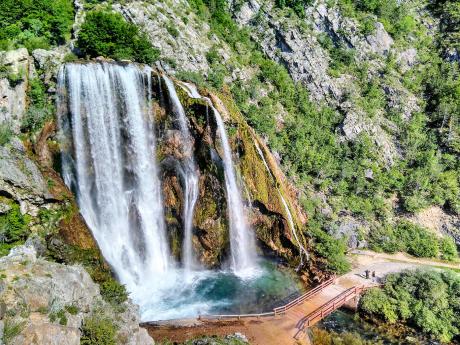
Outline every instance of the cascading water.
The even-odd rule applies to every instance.
[[[184,268],[188,271],[197,267],[196,259],[193,253],[193,244],[192,240],[193,232],[193,221],[195,205],[199,194],[197,166],[193,157],[193,140],[190,133],[188,121],[183,107],[177,95],[174,84],[167,76],[163,76],[166,85],[168,90],[170,101],[172,104],[173,110],[178,119],[179,126],[182,136],[183,150],[184,158],[182,161],[182,169],[185,188],[184,195],[184,229],[183,252],[183,262]]]
[[[299,267],[303,266],[303,255],[305,255],[307,262],[309,259],[309,253],[301,243],[298,237],[296,229],[291,212],[287,203],[285,199],[278,188],[278,193],[281,201],[286,212],[288,219],[288,223],[292,233],[299,247],[300,255],[301,262]],[[272,174],[266,161],[264,155],[257,142],[254,141],[255,146],[258,153],[261,158],[266,169],[269,175],[272,176]]]
[[[214,113],[218,129],[219,135],[221,139],[224,157],[223,158],[229,217],[230,223],[230,241],[232,265],[232,269],[237,275],[242,276],[253,275],[257,269],[257,262],[255,240],[251,233],[245,220],[243,204],[238,186],[236,180],[230,147],[224,123],[220,114],[214,106],[209,98],[201,97],[194,85],[182,82],[182,84],[190,97],[195,98],[204,98],[208,103]]]
[[[124,66],[106,63],[93,63],[89,64],[67,64],[59,71],[58,82],[61,98],[58,107],[62,111],[59,117],[61,131],[65,138],[72,140],[73,154],[63,153],[63,173],[65,182],[76,190],[80,210],[92,231],[105,257],[114,269],[121,282],[132,292],[136,290],[145,283],[145,277],[153,277],[158,274],[165,274],[171,267],[169,252],[166,238],[161,187],[155,162],[155,144],[154,131],[150,122],[151,69],[128,65]]]
[[[232,266],[233,271],[238,275],[243,276],[248,275],[252,275],[255,269],[257,269],[255,240],[250,231],[245,218],[243,205],[239,189],[236,180],[230,147],[225,128],[224,123],[217,109],[212,107],[214,113],[223,150],[223,159],[228,208],[230,227],[230,243]]]
[[[258,312],[264,303],[270,303],[278,297],[289,295],[299,290],[291,273],[277,270],[274,265],[263,261],[264,274],[248,279],[241,279],[241,274],[255,267],[255,244],[243,217],[243,206],[237,185],[225,128],[218,112],[214,109],[224,152],[224,162],[230,222],[233,271],[188,270],[177,268],[169,252],[169,243],[166,234],[161,186],[156,161],[156,152],[151,101],[152,69],[131,64],[124,65],[105,63],[68,64],[61,68],[58,78],[58,116],[63,152],[63,177],[68,186],[76,191],[80,210],[92,231],[104,256],[113,268],[121,282],[126,285],[131,297],[140,307],[142,321],[150,321],[189,317],[210,313]],[[190,226],[190,237],[194,206],[198,194],[193,177],[197,178],[199,172],[191,155],[183,160],[185,175],[185,194],[184,217],[191,221],[183,226]],[[183,109],[170,83],[166,81],[185,142],[193,145]],[[184,257],[188,250],[184,242]],[[194,96],[200,97],[195,89]]]

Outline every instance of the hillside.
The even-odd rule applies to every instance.
[[[70,332],[69,344],[79,344],[87,329],[84,320],[113,320],[101,336],[123,344],[135,335],[134,343],[147,344],[151,341],[137,325],[142,317],[127,296],[124,285],[137,305],[145,293],[137,291],[140,277],[151,280],[159,272],[146,269],[150,257],[156,266],[193,267],[205,271],[235,269],[238,259],[274,258],[279,265],[294,271],[306,287],[319,283],[331,275],[345,273],[351,268],[346,253],[357,248],[389,253],[402,252],[418,257],[455,261],[460,243],[460,4],[455,0],[420,0],[165,0],[157,1],[39,0],[35,2],[4,0],[0,5],[0,242],[2,284],[12,289],[23,289],[29,279],[40,285],[53,270],[77,271],[91,293],[81,297],[76,314],[70,313],[68,298],[48,291],[47,301],[30,301],[26,296],[21,306],[3,289],[0,298],[7,311],[1,322],[13,345],[46,331],[35,325],[51,321],[53,332]],[[138,111],[149,124],[145,152],[139,153],[143,133],[129,117]],[[100,229],[115,229],[129,233],[123,240],[115,241]],[[132,84],[139,90],[140,107],[132,107]],[[148,238],[152,227],[160,229],[158,238]],[[78,133],[78,112],[82,112],[82,130]],[[70,320],[68,327],[58,320],[63,315]],[[121,133],[114,137],[104,126]],[[252,255],[235,250],[239,245]],[[100,123],[89,121],[100,115]],[[43,293],[38,290],[17,295]],[[174,118],[183,114],[186,122]],[[62,345],[57,335],[52,341]]]

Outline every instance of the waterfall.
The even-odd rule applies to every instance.
[[[224,169],[227,197],[230,226],[230,236],[231,262],[233,271],[238,275],[243,276],[250,274],[252,275],[257,268],[256,259],[256,251],[255,240],[246,222],[243,211],[243,205],[237,184],[232,159],[231,150],[223,121],[219,113],[212,104],[211,99],[201,96],[194,85],[188,83],[180,82],[184,89],[191,98],[201,98],[205,99],[213,111],[218,128],[218,132],[221,139],[224,156]]]
[[[222,144],[225,181],[230,225],[230,243],[232,266],[233,271],[238,275],[243,276],[251,273],[257,268],[256,261],[256,251],[255,240],[247,224],[244,214],[243,205],[239,189],[237,185],[232,158],[231,150],[223,121],[218,111],[212,106]]]
[[[302,244],[297,234],[296,228],[294,224],[293,218],[287,203],[285,199],[282,195],[280,191],[278,190],[279,195],[286,212],[288,217],[288,222],[291,229],[291,231],[299,247],[300,257],[301,261],[299,266],[298,268],[302,267],[304,262],[303,261],[303,256],[304,254],[307,261],[309,260],[309,254],[308,252]]]
[[[60,128],[64,143],[69,143],[68,152],[63,152],[63,174],[66,184],[76,190],[79,207],[106,259],[114,269],[120,281],[132,292],[147,282],[158,279],[158,274],[165,274],[171,267],[169,251],[166,237],[161,186],[155,161],[155,141],[151,107],[151,69],[138,67],[132,64],[124,66],[110,63],[72,64],[61,67],[58,77],[59,98],[58,103]]]
[[[196,260],[193,251],[193,244],[192,240],[193,234],[193,223],[194,211],[199,192],[197,167],[193,155],[193,140],[189,130],[189,124],[183,107],[177,95],[173,82],[168,77],[163,76],[167,88],[174,112],[178,119],[179,127],[182,137],[184,158],[182,161],[183,179],[185,183],[184,194],[184,208],[183,212],[184,226],[183,253],[183,264],[185,269],[189,271],[197,266]]]
[[[288,218],[288,223],[292,233],[299,247],[300,255],[301,262],[299,267],[303,266],[303,253],[308,261],[309,259],[309,253],[301,243],[298,237],[296,229],[291,212],[287,203],[285,199],[278,188],[277,188],[279,196],[284,208]],[[264,155],[257,142],[254,141],[255,146],[258,153],[261,158],[266,169],[269,175],[273,176],[271,171],[265,159]]]

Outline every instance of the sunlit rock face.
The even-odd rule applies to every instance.
[[[147,333],[145,329],[139,328],[139,309],[129,301],[123,302],[121,306],[124,312],[117,311],[101,297],[99,285],[94,282],[84,268],[80,266],[69,266],[48,261],[38,256],[36,248],[32,245],[27,244],[13,249],[8,256],[0,258],[0,268],[3,272],[2,283],[4,288],[0,291],[1,307],[8,312],[2,316],[1,325],[20,325],[20,333],[8,342],[15,345],[24,344],[75,345],[80,344],[82,322],[96,313],[114,321],[117,326],[117,336],[121,339],[127,339],[123,344],[136,345],[153,345],[153,341]],[[65,321],[55,322],[52,315],[60,311],[65,317]],[[70,306],[75,310],[71,313],[67,312]]]

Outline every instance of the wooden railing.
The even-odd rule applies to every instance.
[[[319,321],[333,312],[345,304],[345,303],[358,296],[364,291],[375,286],[356,286],[348,289],[319,307],[304,318],[300,320],[297,326],[300,331],[304,330],[305,328],[313,325],[315,321]]]
[[[201,315],[197,318],[200,320],[205,319],[218,319],[216,320],[228,319],[257,318],[274,316],[283,314],[288,310],[297,305],[313,297],[317,294],[321,292],[326,287],[333,284],[336,278],[335,274],[334,276],[304,294],[284,305],[279,307],[274,308],[273,311],[263,313],[247,314],[237,314],[207,315]]]
[[[278,307],[273,310],[275,314],[276,315],[285,313],[286,311],[299,304],[306,300],[307,300],[313,297],[320,292],[325,288],[328,286],[333,284],[336,278],[335,274],[333,277],[326,281],[299,297],[290,302],[283,306]]]

